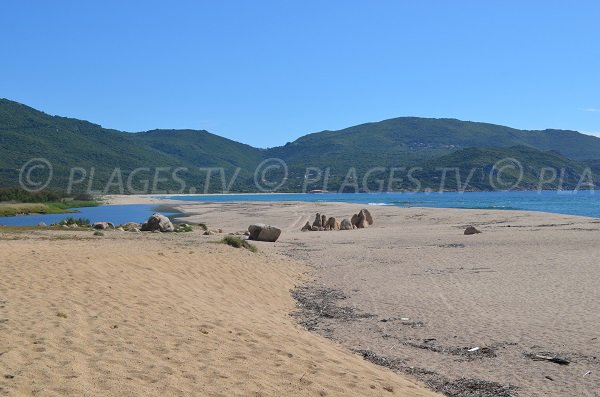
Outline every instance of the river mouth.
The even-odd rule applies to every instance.
[[[72,209],[69,213],[59,214],[43,214],[16,216],[4,217],[0,218],[0,225],[5,226],[35,226],[43,223],[48,225],[60,222],[68,217],[81,218],[89,219],[91,223],[98,222],[110,222],[114,224],[123,224],[129,222],[134,222],[141,223],[145,221],[155,212],[160,212],[166,216],[175,217],[182,214],[172,207],[164,205],[150,204],[133,204],[129,205],[106,205],[94,207],[88,207]]]

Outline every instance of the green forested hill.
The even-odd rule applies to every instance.
[[[581,162],[569,159],[554,151],[543,152],[526,146],[517,146],[508,148],[468,148],[425,162],[423,180],[435,180],[434,176],[440,177],[442,169],[447,169],[445,188],[449,190],[460,190],[458,183],[464,184],[472,172],[469,184],[470,188],[476,190],[484,190],[505,189],[509,188],[519,180],[519,188],[533,190],[540,188],[549,189],[555,189],[559,188],[572,189],[581,183],[580,188],[584,188],[587,182],[584,171],[585,167]],[[459,170],[461,178],[460,183],[456,180],[454,168]],[[502,176],[498,176],[501,167]],[[438,186],[434,183],[432,189]]]
[[[132,137],[135,143],[141,147],[150,147],[160,152],[179,158],[196,167],[239,167],[252,170],[262,159],[262,151],[253,147],[233,141],[205,131],[189,130],[152,130],[152,131],[136,133]]]
[[[81,167],[94,175],[92,186],[101,190],[114,174],[114,169],[119,167],[121,179],[126,180],[133,170],[140,167],[148,168],[148,179],[157,167],[185,168],[178,175],[188,187],[203,191],[206,184],[206,174],[201,167],[223,167],[229,179],[239,167],[238,177],[231,186],[234,191],[254,191],[254,170],[261,160],[278,157],[288,163],[290,174],[280,191],[298,191],[303,188],[307,166],[328,169],[328,190],[337,190],[353,169],[358,180],[374,166],[388,171],[393,167],[420,167],[420,174],[415,174],[422,182],[422,188],[435,188],[439,181],[439,168],[458,167],[466,179],[471,169],[481,170],[481,175],[492,172],[493,164],[503,158],[512,157],[524,164],[524,183],[518,188],[536,188],[540,172],[545,166],[565,171],[564,187],[576,186],[586,166],[590,165],[595,172],[600,172],[600,139],[573,131],[556,130],[526,131],[497,125],[448,119],[434,119],[406,117],[359,125],[337,131],[325,131],[307,135],[281,147],[258,149],[204,131],[188,130],[157,130],[135,133],[106,129],[86,121],[50,115],[10,100],[0,99],[0,187],[17,186],[20,167],[31,158],[41,157],[49,160],[54,168],[53,189],[64,189],[71,167]],[[471,188],[485,190],[494,188],[482,176],[479,181],[473,175]],[[170,179],[161,186],[161,190],[178,191],[180,184]],[[209,192],[220,191],[221,181],[211,184]],[[457,189],[449,181],[444,189]],[[396,189],[408,189],[412,187],[392,185]],[[555,188],[560,185],[549,183],[544,187]],[[77,189],[84,189],[88,184],[78,184]]]
[[[582,134],[574,131],[555,130],[533,131],[520,130],[498,125],[476,122],[461,121],[454,119],[435,119],[408,117],[401,117],[373,123],[362,124],[337,131],[325,131],[306,135],[293,142],[274,150],[292,158],[312,153],[324,156],[334,153],[388,154],[399,155],[405,153],[432,153],[437,154],[470,147],[509,147],[521,145],[528,146],[544,151],[555,150],[572,159],[585,160],[600,158],[600,138]]]
[[[68,177],[69,167],[80,167],[90,170],[93,166],[99,178],[107,178],[106,170],[118,167],[129,170],[138,167],[142,164],[152,164],[156,166],[163,166],[183,164],[180,160],[148,147],[140,147],[132,138],[130,134],[102,128],[101,126],[80,120],[48,115],[26,106],[5,100],[0,100],[0,166],[4,171],[1,175],[9,181],[2,181],[4,185],[17,176],[18,172],[9,172],[16,170],[30,159],[40,157],[48,159],[53,165],[55,174],[62,180]]]

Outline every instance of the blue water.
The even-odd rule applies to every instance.
[[[362,193],[358,194],[348,193],[304,194],[261,194],[176,196],[162,196],[171,199],[185,201],[215,202],[250,201],[272,202],[281,201],[328,202],[341,202],[376,205],[394,205],[402,207],[468,208],[475,209],[494,209],[540,211],[555,213],[596,217],[600,218],[600,191],[544,191],[538,192],[532,191],[520,192],[469,192],[461,193],[455,192],[433,193]]]
[[[521,210],[536,211],[585,216],[600,218],[600,191],[585,191],[571,192],[544,191],[540,192],[472,192],[458,193],[454,192],[436,193],[363,193],[359,194],[347,193],[309,194],[255,194],[221,195],[171,196],[160,197],[190,202],[235,202],[254,201],[267,202],[290,201],[317,202],[343,202],[367,205],[393,205],[401,207],[422,207]],[[56,223],[69,216],[88,218],[93,222],[106,221],[118,224],[129,222],[144,222],[156,209],[156,205],[116,205],[85,208],[79,209],[80,213],[72,214],[37,215],[0,218],[0,225],[15,226],[32,226],[43,222],[47,224]],[[164,213],[168,216],[173,214]]]
[[[93,222],[98,222],[102,221],[111,222],[115,224],[121,224],[129,222],[145,222],[155,211],[157,205],[116,205],[112,206],[104,206],[81,208],[76,209],[79,213],[65,214],[33,215],[26,216],[4,217],[0,217],[0,225],[11,226],[34,226],[42,222],[48,225],[59,222],[67,217],[71,216],[77,218],[86,218]],[[163,213],[168,216],[173,214]]]

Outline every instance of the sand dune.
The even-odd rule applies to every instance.
[[[6,233],[0,232],[0,395],[89,396],[101,395],[208,396],[304,396],[377,396],[388,395],[411,396],[434,396],[431,392],[397,374],[367,362],[344,348],[300,328],[289,314],[295,308],[289,290],[301,282],[306,267],[263,249],[256,254],[209,242],[198,233],[163,235],[107,232],[105,237],[92,237],[90,232],[62,232]]]

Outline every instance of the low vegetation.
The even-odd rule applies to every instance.
[[[37,203],[0,203],[0,216],[14,216],[22,214],[39,213],[53,213],[49,207],[45,204]]]
[[[178,233],[187,232],[192,232],[193,230],[192,226],[188,224],[177,224],[179,225],[175,225],[174,232]]]
[[[69,226],[76,225],[80,227],[90,227],[91,223],[89,219],[85,218],[77,218],[70,216],[56,224],[59,225],[65,225]]]
[[[247,241],[236,236],[225,236],[220,242],[224,244],[226,244],[235,248],[244,248],[249,250],[252,252],[257,252],[257,247],[252,244],[248,243]]]
[[[34,193],[26,191],[22,189],[15,188],[13,189],[0,189],[0,216],[11,216],[33,214],[59,214],[64,213],[77,212],[69,209],[75,208],[90,207],[98,206],[100,203],[91,196],[84,194],[80,194],[73,197],[67,197],[59,193],[50,191]]]

